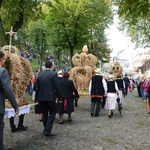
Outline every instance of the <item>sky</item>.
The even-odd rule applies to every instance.
[[[117,17],[115,17],[114,22],[115,23],[111,25],[107,31],[106,29],[107,38],[109,39],[108,44],[113,51],[111,54],[111,57],[116,56],[118,55],[116,54],[120,51],[125,50],[120,54],[120,58],[122,53],[123,57],[125,57],[129,59],[131,59],[133,51],[134,51],[135,44],[130,41],[130,38],[125,35],[126,34],[118,30],[118,21]]]

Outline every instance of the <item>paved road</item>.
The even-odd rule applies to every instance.
[[[150,150],[150,116],[145,110],[145,103],[140,99],[142,98],[137,97],[137,92],[135,88],[135,92],[129,93],[125,100],[124,106],[121,118],[119,115],[118,109],[114,111],[114,117],[110,119],[108,118],[106,109],[102,109],[98,117],[90,117],[90,97],[81,97],[79,103],[79,107],[74,109],[75,111],[72,116],[73,120],[72,122],[67,122],[67,115],[64,116],[65,122],[63,125],[58,124],[59,120],[58,119],[58,114],[54,124],[53,133],[58,135],[54,137],[46,137],[42,135],[43,128],[42,123],[38,121],[38,116],[34,114],[33,110],[25,116],[25,125],[29,126],[27,131],[12,133],[10,131],[8,120],[9,119],[5,119],[5,124],[4,137],[6,146],[11,145],[14,147],[14,150]],[[18,117],[16,117],[17,122]]]

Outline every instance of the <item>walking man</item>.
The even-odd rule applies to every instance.
[[[125,84],[125,88],[126,96],[128,94],[128,90],[130,83],[129,79],[126,73],[124,78],[123,79]]]
[[[99,114],[100,110],[101,100],[102,100],[104,95],[106,95],[107,91],[107,85],[106,81],[103,76],[100,75],[100,69],[96,69],[95,72],[95,74],[93,75],[89,85],[89,91],[91,98],[91,116],[93,116],[97,117]]]
[[[45,70],[44,70],[38,74],[37,83],[37,90],[36,92],[37,96],[37,100],[39,103],[41,110],[41,111],[43,115],[43,123],[44,127],[43,134],[46,136],[55,136],[51,132],[55,118],[56,112],[56,95],[58,98],[60,102],[61,100],[61,95],[60,86],[58,80],[58,76],[56,72],[52,71],[53,70],[53,66],[52,62],[49,61],[45,63]]]
[[[16,116],[19,112],[19,108],[14,95],[12,90],[9,77],[8,72],[5,68],[1,67],[4,65],[5,61],[4,55],[5,55],[1,50],[0,53],[0,150],[6,150],[5,147],[4,149],[3,138],[4,122],[3,123],[5,111],[5,95],[10,102],[16,113]],[[10,148],[6,149],[8,150],[11,150],[11,148]]]

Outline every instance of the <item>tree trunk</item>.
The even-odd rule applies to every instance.
[[[40,71],[42,71],[43,59],[40,55]]]
[[[74,66],[72,62],[72,58],[74,54],[74,47],[70,47],[70,57],[71,65],[72,69]]]
[[[1,47],[8,44],[6,39],[4,30],[1,18],[0,16],[0,45]]]

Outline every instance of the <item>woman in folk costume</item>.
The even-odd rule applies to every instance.
[[[100,71],[101,73],[100,69],[96,69],[95,72],[96,73],[92,76],[89,86],[89,93],[91,97],[91,116],[93,116],[97,117],[99,115],[101,102],[104,96],[105,94],[106,96],[107,90],[107,84],[103,76],[100,75]]]
[[[58,112],[59,114],[60,124],[61,124],[65,123],[63,121],[63,114],[66,113],[68,114],[68,121],[72,121],[71,117],[71,113],[74,112],[74,98],[77,98],[78,100],[79,96],[78,92],[74,85],[73,81],[69,79],[69,74],[68,72],[64,72],[63,74],[63,78],[60,80],[59,80],[61,91],[61,95],[63,99],[61,105],[60,103],[60,108]]]
[[[125,84],[123,79],[122,79],[120,74],[118,74],[117,77],[116,82],[118,86],[118,97],[120,100],[121,108],[124,100],[123,91],[124,89],[125,91]]]
[[[108,91],[107,89],[106,105],[106,109],[110,111],[108,111],[108,116],[110,119],[113,115],[113,110],[117,109],[116,108],[117,103],[116,99],[117,99],[118,88],[117,83],[112,79],[114,79],[114,75],[112,74],[110,74],[109,77],[109,79],[107,83],[107,87]]]

